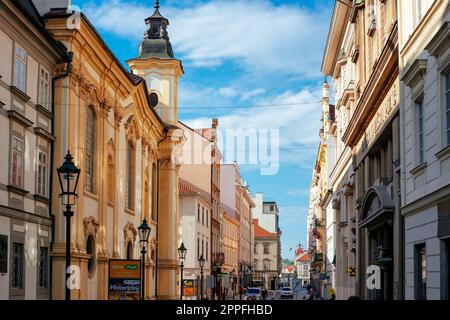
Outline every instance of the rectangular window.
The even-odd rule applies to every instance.
[[[264,271],[270,270],[270,260],[264,260],[263,263],[263,267]]]
[[[268,243],[264,243],[264,252],[263,250],[264,254],[269,254],[269,244]]]
[[[200,258],[200,240],[201,239],[197,238],[197,258]]]
[[[416,103],[417,115],[417,147],[418,163],[420,164],[424,162],[424,120],[423,107],[423,103],[424,102],[420,101]]]
[[[16,44],[15,49],[15,56],[14,73],[14,77],[13,82],[15,87],[16,87],[24,92],[25,92],[26,76],[26,63],[27,55],[25,51],[20,46]]]
[[[24,156],[24,144],[22,140],[18,138],[13,136],[12,139],[12,161],[11,184],[20,187],[24,186],[23,185],[23,178]]]
[[[198,211],[197,218],[199,219],[197,219],[199,223],[200,221],[200,204],[198,204]]]
[[[257,249],[257,245],[255,242],[254,247],[254,254],[255,254],[259,253],[257,252],[258,250]]]
[[[46,197],[47,195],[48,175],[48,171],[47,154],[39,150],[38,155],[38,161],[37,182],[37,194]]]
[[[415,274],[416,300],[426,300],[427,276],[427,263],[426,248],[425,244],[415,245]]]
[[[12,250],[11,283],[11,287],[14,289],[24,289],[24,245],[21,243],[13,243]]]
[[[5,235],[0,235],[0,274],[3,274],[9,272],[7,271],[8,255],[8,237]]]
[[[205,220],[204,222],[205,212],[204,207],[202,207],[202,223],[204,226]]]
[[[443,77],[445,77],[445,120],[446,124],[445,129],[446,145],[450,145],[450,74],[447,74]]]
[[[48,288],[48,259],[49,255],[48,254],[48,247],[40,247],[39,256],[39,262],[38,273],[39,271],[38,284],[39,288]]]
[[[204,241],[202,238],[201,256],[203,256],[204,259]]]
[[[127,208],[130,210],[134,210],[134,169],[134,146],[129,142],[128,141],[127,148],[127,168],[126,166],[127,172],[126,171],[127,176]]]
[[[209,244],[207,240],[206,242],[206,260],[210,259],[209,258],[208,252],[209,250]]]
[[[49,72],[48,72],[43,68],[42,67],[40,72],[39,89],[39,104],[45,108],[50,110],[50,79]]]

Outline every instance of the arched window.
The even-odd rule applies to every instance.
[[[127,260],[132,260],[133,258],[133,246],[131,241],[129,241],[127,245],[127,250],[126,254]]]
[[[134,146],[130,140],[127,145],[126,174],[127,181],[126,182],[126,205],[127,209],[132,210],[134,210],[134,193],[135,185],[134,180],[135,182],[134,166],[135,168],[134,160],[134,156],[135,150]]]
[[[95,137],[96,133],[95,126],[95,113],[92,107],[90,105],[87,109],[86,132],[86,190],[89,192],[94,193],[95,183]]]
[[[88,265],[88,271],[90,279],[94,274],[95,270],[95,258],[96,260],[95,253],[95,241],[93,236],[91,235],[90,235],[87,240],[86,245],[86,252],[89,256]]]

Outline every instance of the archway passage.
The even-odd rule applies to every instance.
[[[381,288],[370,290],[366,287],[364,291],[367,293],[367,299],[374,300],[393,300],[393,244],[394,240],[393,227],[394,203],[390,194],[385,186],[374,186],[367,191],[364,199],[361,213],[360,226],[360,256],[361,274],[364,285],[365,283],[365,271],[369,265],[375,265],[379,267],[381,272]]]

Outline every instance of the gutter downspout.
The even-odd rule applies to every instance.
[[[55,237],[55,216],[52,212],[52,206],[53,184],[53,179],[54,161],[50,161],[50,170],[49,189],[49,193],[50,197],[48,207],[49,205],[49,213],[52,223],[51,222],[52,227],[51,234],[50,251],[52,251]],[[57,80],[67,77],[70,73],[71,69],[71,65],[73,57],[73,53],[69,51],[67,61],[68,65],[65,73],[58,76],[52,78],[51,99],[51,110],[53,116],[55,112],[55,84]],[[52,300],[52,295],[53,289],[52,285],[53,275],[53,256],[50,256],[49,287],[50,300]],[[54,160],[54,148],[55,142],[51,140],[51,155],[50,159]],[[51,131],[50,133],[54,136],[55,125],[55,121],[56,120],[52,119],[51,124]]]
[[[157,178],[157,187],[156,192],[157,190],[156,202],[157,200],[156,207],[157,213],[156,217],[157,221],[156,236],[157,243],[156,250],[155,273],[155,299],[159,301],[158,292],[158,272],[159,250],[159,197],[160,191],[159,193],[160,187],[159,189],[160,183],[159,184],[160,172],[160,160],[157,160],[157,166],[156,170]],[[159,151],[159,147],[160,143],[167,139],[169,130],[167,126],[165,125],[164,127],[165,137],[159,141],[157,145]]]

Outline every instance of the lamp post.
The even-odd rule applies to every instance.
[[[151,230],[152,229],[148,226],[147,219],[146,221],[145,217],[142,223],[138,228],[139,235],[141,247],[142,263],[142,267],[141,265],[142,270],[141,272],[142,274],[141,279],[142,277],[141,296],[141,300],[145,300],[145,257],[147,250],[146,251],[148,244],[148,240]]]
[[[185,247],[183,241],[181,245],[178,249],[180,264],[180,300],[183,300],[184,288],[184,281],[183,277],[184,261],[185,263],[187,249]]]
[[[61,191],[59,195],[63,206],[65,205],[66,209],[63,214],[66,218],[66,275],[65,298],[66,300],[70,300],[70,287],[67,285],[70,278],[69,270],[71,262],[71,218],[73,214],[70,206],[75,205],[78,195],[76,192],[79,178],[81,170],[74,165],[73,158],[68,150],[63,164],[57,170]]]
[[[200,282],[201,281],[200,291],[201,299],[199,300],[203,300],[203,269],[205,264],[205,260],[202,253],[199,259],[198,259],[201,270],[200,272],[201,276]]]

